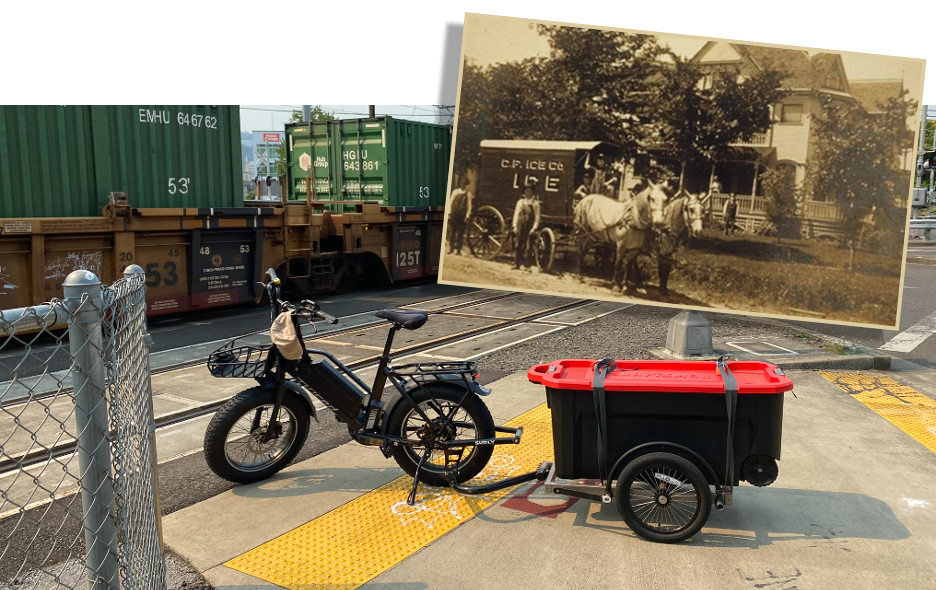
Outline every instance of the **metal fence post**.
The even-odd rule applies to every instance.
[[[80,270],[70,273],[63,284],[66,304],[72,315],[69,324],[68,335],[70,350],[73,360],[73,385],[76,423],[78,431],[78,452],[84,533],[86,549],[86,570],[90,590],[119,590],[117,530],[113,519],[114,493],[110,472],[111,460],[108,436],[108,409],[105,389],[106,371],[103,362],[102,313],[103,303],[100,280],[92,272]]]
[[[152,473],[152,484],[155,503],[155,514],[160,550],[165,551],[161,518],[161,507],[159,489],[155,415],[154,411],[149,353],[147,352],[144,364],[146,388],[145,396],[146,400],[146,417],[150,448],[150,465]],[[128,266],[123,273],[124,278],[130,279],[135,276],[145,275],[144,269],[138,265],[133,264]],[[147,349],[151,349],[154,343],[150,335],[144,311],[143,330],[143,336]],[[144,295],[146,287],[145,281],[143,285]]]

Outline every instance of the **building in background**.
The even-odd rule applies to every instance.
[[[280,190],[276,165],[278,161],[278,149],[284,140],[285,135],[283,130],[266,130],[264,131],[241,132],[241,141],[243,164],[243,188],[245,197],[250,191],[256,191],[258,200],[280,200]],[[268,176],[272,181],[267,185]]]

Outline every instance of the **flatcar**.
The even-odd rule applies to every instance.
[[[128,264],[138,264],[146,271],[148,314],[155,315],[228,306],[255,301],[263,269],[278,268],[287,283],[303,293],[350,290],[365,284],[384,284],[437,275],[451,141],[450,127],[381,117],[287,125],[287,170],[279,201],[244,201],[242,194],[238,106],[0,106],[0,309],[28,306],[62,296],[62,280],[75,269],[92,270],[106,283],[117,279]]]

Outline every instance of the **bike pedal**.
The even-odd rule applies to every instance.
[[[384,441],[379,447],[383,455],[388,459],[392,457],[392,443],[389,441]]]

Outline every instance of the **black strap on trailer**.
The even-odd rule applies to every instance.
[[[598,454],[599,474],[602,481],[606,480],[609,475],[607,469],[608,436],[607,423],[606,398],[604,384],[606,376],[615,370],[617,363],[612,359],[601,359],[594,364],[593,393],[598,429]]]
[[[717,368],[723,379],[725,386],[725,393],[728,417],[728,432],[726,458],[727,459],[726,472],[725,486],[733,486],[734,472],[734,453],[733,448],[738,388],[737,382],[727,364],[727,357],[722,356],[717,362]]]

